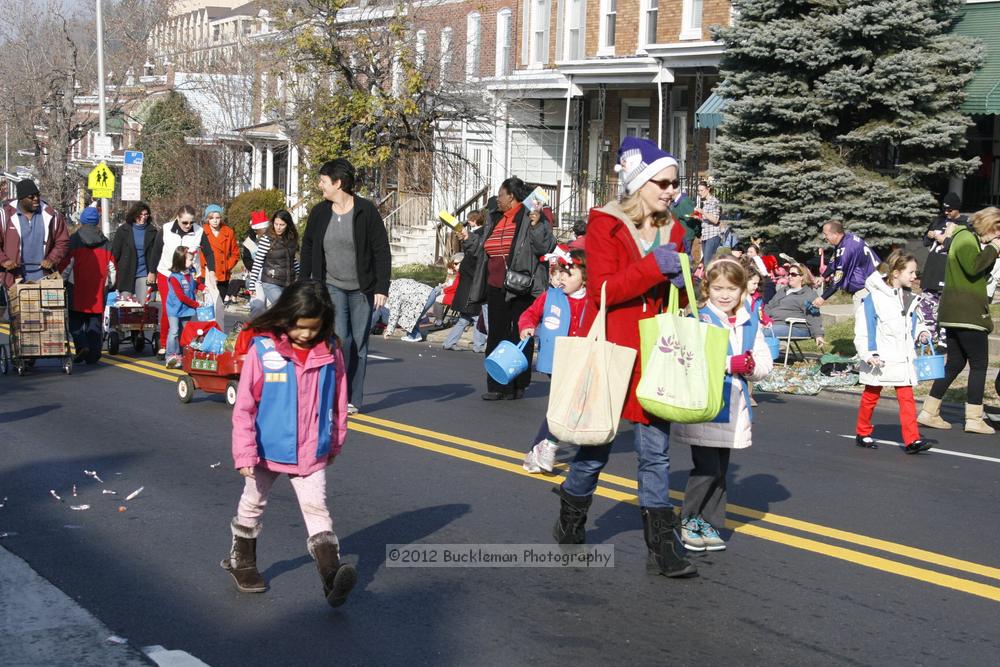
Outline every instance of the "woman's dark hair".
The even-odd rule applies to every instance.
[[[523,202],[530,193],[530,190],[525,182],[516,176],[513,176],[506,179],[501,183],[500,188],[513,196],[516,201]]]
[[[340,181],[340,187],[346,192],[350,194],[354,194],[356,171],[351,162],[344,158],[338,158],[325,162],[321,167],[319,171],[320,176],[327,176],[331,182]]]
[[[150,207],[144,202],[140,201],[133,204],[128,210],[125,217],[125,222],[133,225],[143,211],[149,213],[146,223],[148,225],[152,223],[152,213]]]
[[[702,188],[702,186],[709,190],[710,193],[713,192],[713,188],[707,181],[703,180],[702,180],[698,182],[698,186]]]
[[[176,212],[175,219],[179,219],[183,215],[187,215],[196,216],[196,213],[194,209],[191,205],[186,204],[180,206]]]
[[[175,249],[171,260],[171,272],[183,273],[187,270],[186,263],[186,258],[188,251],[185,246],[181,245]]]
[[[322,322],[315,341],[334,340],[334,307],[326,286],[321,282],[309,279],[296,282],[284,289],[276,302],[268,309],[249,321],[246,326],[255,330],[269,333],[278,338],[295,326],[299,319],[308,318],[317,318]]]
[[[586,285],[587,277],[587,271],[586,254],[584,249],[574,248],[569,253],[573,261],[574,266],[578,266],[581,270],[584,282]]]
[[[582,219],[574,222],[572,229],[574,235],[578,238],[585,236],[588,222],[587,220]]]
[[[290,214],[287,210],[279,210],[272,215],[269,226],[266,232],[269,237],[273,240],[280,238],[291,245],[297,246],[298,242],[298,232]],[[274,223],[276,219],[280,219],[286,223],[286,231],[280,236],[274,231]]]

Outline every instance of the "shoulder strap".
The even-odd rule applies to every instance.
[[[871,293],[863,299],[868,338],[868,352],[877,352],[877,315],[873,301],[873,295]]]

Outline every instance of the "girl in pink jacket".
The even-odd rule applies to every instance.
[[[353,565],[340,563],[339,544],[326,503],[326,469],[343,447],[347,426],[347,388],[344,361],[334,331],[334,308],[325,286],[317,281],[302,281],[288,287],[273,306],[249,322],[247,327],[265,334],[254,338],[245,358],[233,414],[232,448],[235,467],[245,479],[244,490],[231,524],[233,539],[231,554],[220,564],[232,575],[240,592],[264,592],[267,587],[256,566],[256,542],[271,486],[282,472],[288,475],[299,502],[308,532],[307,550],[317,563],[327,601],[335,607],[344,603],[357,578]]]

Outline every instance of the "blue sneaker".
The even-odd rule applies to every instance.
[[[705,551],[707,546],[700,532],[700,525],[696,517],[686,517],[682,519],[680,533],[680,539],[685,549],[698,552]]]
[[[695,517],[694,520],[697,524],[699,534],[703,541],[705,549],[709,551],[720,551],[726,549],[726,544],[717,531],[712,525],[700,517]]]

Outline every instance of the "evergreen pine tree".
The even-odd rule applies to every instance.
[[[952,175],[965,175],[978,166],[978,158],[966,160],[960,156],[971,120],[960,112],[965,86],[983,61],[979,42],[948,33],[965,0],[735,0],[734,24],[714,32],[726,47],[720,68],[723,78],[719,93],[728,101],[717,145],[713,147],[713,170],[747,220],[749,231],[787,249],[817,246],[820,225],[834,218],[878,247],[919,237],[937,210],[930,184]]]

